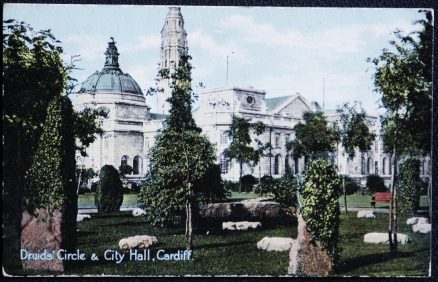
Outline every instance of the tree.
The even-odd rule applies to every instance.
[[[286,145],[288,151],[296,158],[305,157],[305,161],[307,164],[310,160],[321,159],[327,159],[330,153],[334,153],[337,140],[339,140],[338,131],[333,127],[329,126],[327,121],[322,112],[304,112],[303,117],[304,123],[298,123],[294,128],[296,139],[291,141]]]
[[[95,171],[91,168],[86,168],[82,167],[80,168],[76,168],[76,173],[78,181],[78,192],[79,194],[79,189],[84,187],[91,179],[97,175]]]
[[[99,180],[97,187],[95,197],[95,203],[97,207],[99,213],[117,212],[119,211],[123,201],[123,186],[118,172],[113,166],[109,165],[105,165],[100,169]]]
[[[192,219],[193,211],[199,204],[226,197],[218,168],[215,164],[216,157],[212,146],[205,136],[201,135],[201,131],[196,125],[191,112],[192,94],[190,57],[182,55],[177,70],[170,75],[168,70],[160,71],[159,75],[163,78],[168,79],[172,93],[168,101],[171,105],[169,117],[165,121],[163,129],[156,137],[156,141],[149,154],[150,164],[149,174],[140,194],[140,198],[144,207],[150,210],[147,216],[149,220],[156,224],[178,223],[181,218],[181,213],[185,210],[186,243],[187,249],[193,249],[193,234]],[[218,188],[214,192],[208,186]]]
[[[388,233],[391,251],[397,251],[397,200],[397,189],[396,185],[397,179],[397,164],[398,156],[402,154],[415,154],[419,152],[430,155],[431,143],[431,122],[432,112],[431,108],[432,94],[432,41],[433,35],[432,14],[430,10],[422,10],[426,18],[415,22],[421,26],[420,30],[404,36],[399,30],[395,31],[396,40],[390,41],[392,50],[384,48],[380,56],[368,61],[374,64],[375,70],[373,75],[375,92],[381,95],[381,102],[386,111],[382,119],[383,134],[386,151],[393,155],[392,198],[390,203],[389,224]]]
[[[422,186],[422,182],[420,178],[420,161],[416,159],[409,158],[402,163],[400,167],[400,173],[397,184],[399,190],[397,195],[400,206],[400,212],[402,213],[415,215],[418,209],[419,205],[420,197],[420,193]]]
[[[49,215],[55,217],[54,221],[56,221],[55,212],[61,212],[62,221],[60,223],[61,234],[62,238],[59,239],[61,243],[61,248],[65,247],[71,251],[75,244],[76,233],[77,198],[76,189],[75,164],[75,150],[73,130],[73,109],[70,100],[65,96],[57,96],[51,101],[48,107],[48,112],[43,131],[31,167],[26,174],[25,181],[24,201],[26,210],[32,215],[40,212],[40,208],[45,209]]]
[[[346,168],[348,168],[348,162],[355,157],[357,148],[361,154],[371,149],[372,143],[375,138],[375,134],[371,133],[367,123],[365,111],[356,102],[352,105],[346,103],[337,109],[337,111],[340,116],[340,140],[345,153],[347,154],[347,161]],[[343,178],[344,203],[345,207],[345,212],[347,212],[347,202],[345,184],[345,177],[346,172]]]
[[[21,212],[21,201],[24,189],[24,180],[25,172],[31,167],[36,149],[42,133],[49,103],[52,99],[68,92],[74,79],[70,76],[70,72],[74,67],[73,62],[69,65],[64,65],[61,56],[63,50],[59,42],[49,30],[36,31],[29,24],[12,20],[5,20],[3,27],[3,76],[4,94],[2,115],[4,143],[3,151],[4,155],[3,159],[4,179],[3,193],[4,201],[7,205],[4,211],[15,219],[18,233],[20,232]],[[75,113],[72,122],[75,124],[72,129],[77,139],[81,142],[82,146],[88,146],[94,139],[94,134],[99,132],[99,125],[95,121],[95,115],[90,112],[81,119],[82,113]],[[96,114],[102,117],[102,112]]]
[[[243,164],[249,164],[253,166],[259,162],[260,158],[260,151],[255,149],[251,145],[250,147],[251,141],[250,130],[252,130],[254,134],[259,135],[263,133],[265,129],[265,125],[261,122],[251,123],[244,118],[233,115],[231,125],[229,131],[228,130],[229,135],[232,139],[230,146],[224,151],[225,157],[232,159],[236,159],[239,163],[239,192],[243,191],[242,190],[242,183],[241,183],[243,171]]]
[[[126,164],[123,164],[119,166],[119,172],[122,177],[125,177],[125,175],[130,175],[132,173],[133,169],[130,165]]]

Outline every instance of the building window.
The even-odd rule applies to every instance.
[[[362,157],[361,162],[361,173],[362,175],[366,174],[365,165],[365,158]]]
[[[379,174],[378,165],[378,161],[375,161],[375,174],[378,175]]]
[[[367,174],[371,174],[372,172],[372,159],[370,158],[368,158],[367,165]]]
[[[276,147],[280,147],[280,133],[276,133],[275,136],[275,145]]]
[[[133,174],[136,175],[140,174],[141,170],[141,157],[137,156],[135,156],[133,160]]]
[[[291,173],[291,170],[289,162],[289,157],[290,156],[286,155],[285,160],[285,173]]]
[[[382,165],[382,174],[385,175],[386,175],[386,167],[388,164],[387,165],[387,160],[386,156],[383,160]]]
[[[280,155],[276,155],[274,161],[274,175],[276,175],[280,174],[280,161],[281,157]]]
[[[228,132],[222,132],[220,138],[221,145],[222,144],[228,144],[228,137],[229,137],[227,133]]]
[[[227,174],[229,170],[230,162],[230,160],[223,155],[225,154],[221,154],[220,157],[220,161],[221,173],[223,174]]]
[[[128,156],[124,155],[123,157],[122,155],[121,161],[121,165],[127,165],[128,163]]]
[[[389,175],[392,175],[392,164],[393,166],[392,162],[392,159],[393,158],[389,157],[388,166],[388,171]]]
[[[298,158],[294,158],[294,167],[295,173],[296,175],[299,171],[299,162]]]

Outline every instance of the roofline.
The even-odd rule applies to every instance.
[[[200,94],[204,94],[217,92],[221,92],[229,90],[234,91],[240,91],[251,92],[261,94],[266,94],[266,92],[267,91],[258,89],[246,87],[228,86],[222,86],[224,87],[219,87],[207,89]]]

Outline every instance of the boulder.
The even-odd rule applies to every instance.
[[[132,215],[135,217],[142,216],[146,214],[146,211],[140,208],[136,208],[132,211]]]
[[[292,246],[295,242],[295,240],[291,238],[283,237],[264,237],[264,238],[260,240],[257,244],[257,248],[260,249],[268,251],[289,251]]]
[[[27,210],[23,212],[21,224],[22,229],[21,236],[21,252],[28,254],[29,259],[23,259],[22,263],[24,270],[29,269],[47,272],[64,272],[65,268],[64,261],[57,258],[56,256],[51,259],[31,259],[36,256],[45,256],[61,249],[72,250],[76,236],[76,222],[74,213],[69,214],[56,210],[50,212],[44,208],[40,208],[31,214]]]
[[[407,219],[406,225],[407,224],[408,225],[414,225],[419,224],[417,223],[424,224],[429,223],[428,219],[424,217],[414,217]]]
[[[143,235],[138,235],[130,237],[121,239],[119,242],[119,248],[123,250],[136,249],[144,249],[149,247],[150,246],[157,244],[158,242],[157,238],[155,236]]]
[[[260,228],[262,226],[260,222],[254,222],[243,221],[239,222],[223,222],[222,225],[222,229],[225,230],[250,230]]]
[[[357,218],[376,218],[376,216],[374,212],[375,211],[369,210],[359,210],[357,214]]]
[[[289,260],[288,274],[296,276],[319,276],[317,277],[327,276],[331,274],[333,268],[333,264],[332,260],[326,251],[321,246],[320,242],[314,239],[310,232],[307,229],[307,225],[301,215],[298,215],[298,236],[296,241],[292,246],[289,253],[290,261]]]
[[[376,244],[385,243],[389,243],[388,233],[371,232],[373,233],[368,233],[364,235],[364,242],[367,243],[372,243]],[[407,234],[397,233],[397,242],[403,244],[410,242],[410,238]]]
[[[413,232],[418,233],[430,233],[431,231],[431,224],[429,223],[418,223],[414,225],[413,224],[412,230],[413,228]]]
[[[92,217],[88,214],[77,214],[77,216],[76,221],[79,222],[87,220],[90,220],[91,218]]]

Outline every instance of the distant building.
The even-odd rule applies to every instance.
[[[97,71],[84,81],[81,88],[74,96],[73,102],[76,111],[87,107],[103,107],[109,112],[109,118],[101,121],[105,133],[94,142],[87,150],[88,156],[84,158],[78,156],[78,165],[92,168],[97,171],[107,163],[117,168],[122,164],[127,164],[133,167],[133,174],[126,177],[132,182],[139,182],[144,178],[149,165],[147,155],[150,149],[154,144],[157,131],[162,128],[163,122],[169,110],[169,103],[165,100],[171,96],[168,79],[160,82],[165,92],[158,94],[159,113],[151,113],[141,89],[133,78],[121,70],[118,61],[118,53],[114,40],[111,40],[105,53],[106,60],[102,71]],[[265,155],[255,167],[244,165],[243,174],[251,174],[258,178],[268,174],[279,178],[288,170],[295,174],[304,168],[304,159],[295,159],[286,151],[286,143],[295,138],[294,126],[302,120],[303,112],[322,110],[331,124],[339,121],[339,115],[334,111],[321,109],[317,102],[310,102],[299,93],[273,98],[266,98],[266,92],[248,87],[223,87],[204,91],[200,96],[200,106],[192,112],[196,123],[216,149],[217,160],[221,167],[223,179],[238,181],[239,175],[239,166],[236,161],[231,161],[224,156],[224,151],[231,142],[228,132],[233,115],[238,115],[248,119],[252,122],[261,121],[266,125],[266,131],[259,137],[254,136],[252,146],[257,147],[256,137],[263,143],[270,142],[273,149]],[[368,174],[377,174],[384,177],[388,187],[392,172],[390,156],[384,153],[382,140],[379,134],[377,118],[372,116],[366,116],[371,130],[378,136],[369,152],[362,154],[358,152],[353,160],[347,162],[340,145],[338,150],[331,160],[339,165],[339,173],[347,174],[364,184]],[[161,34],[162,39],[160,65],[161,69],[168,68],[172,73],[177,68],[181,54],[187,54],[188,50],[184,21],[179,8],[171,7],[167,15]],[[422,159],[422,175],[431,175],[431,162],[429,157]]]

